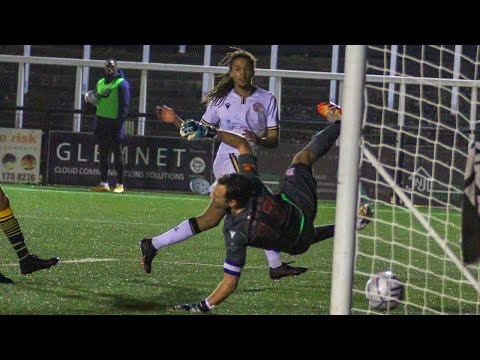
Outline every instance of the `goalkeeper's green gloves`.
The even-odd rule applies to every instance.
[[[204,125],[194,120],[187,120],[181,125],[180,130],[180,135],[183,137],[187,137],[188,140],[198,139],[203,137],[214,138],[217,132],[216,128],[208,125]]]
[[[187,304],[174,306],[174,310],[182,310],[190,312],[207,312],[215,306],[213,305],[209,305],[207,300],[205,299],[200,302],[201,303],[193,304]]]

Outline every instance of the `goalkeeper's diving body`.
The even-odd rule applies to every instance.
[[[279,193],[274,194],[260,180],[257,169],[257,161],[248,142],[243,136],[231,132],[214,129],[190,119],[182,125],[181,135],[190,139],[201,137],[213,132],[219,140],[237,149],[239,153],[238,159],[240,170],[238,174],[228,174],[219,178],[211,194],[213,206],[224,211],[226,215],[223,230],[225,238],[226,254],[223,280],[209,296],[200,302],[176,306],[176,310],[196,311],[206,312],[223,301],[235,291],[247,257],[247,246],[265,249],[269,249],[294,255],[303,254],[312,244],[334,237],[335,225],[314,226],[317,209],[316,181],[312,172],[312,165],[317,159],[326,154],[340,135],[340,120],[332,116],[331,123],[313,137],[306,147],[296,154],[287,170]],[[334,106],[329,110],[334,113]]]
[[[235,51],[229,52],[219,65],[227,65],[229,70],[221,78],[218,84],[207,94],[202,102],[207,108],[201,120],[203,124],[212,126],[244,135],[249,142],[254,155],[259,147],[272,148],[277,147],[279,135],[279,117],[276,99],[272,93],[253,85],[252,81],[256,59],[252,54],[242,49],[234,48]],[[183,221],[172,229],[150,239],[143,239],[140,245],[143,251],[149,253],[154,253],[161,248],[184,241],[199,233],[214,228],[221,222],[225,215],[224,209],[216,208],[212,204],[200,215]],[[239,168],[237,159],[238,151],[227,144],[222,143],[216,153],[213,168],[214,175],[217,179],[224,174],[237,173]],[[296,276],[306,271],[307,267],[295,267],[283,262],[279,253],[272,250],[264,250],[269,266],[269,275],[272,280],[277,280],[289,276]],[[179,129],[184,121],[178,117],[174,110],[164,105],[156,109],[159,120],[173,124]],[[147,273],[151,273],[151,262],[152,258],[147,256],[143,260],[142,264]],[[214,188],[212,184],[208,192]],[[211,133],[204,136],[214,135]]]

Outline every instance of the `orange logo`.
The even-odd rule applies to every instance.
[[[253,168],[252,169],[252,165],[248,164],[244,164],[243,166],[243,170],[246,172],[251,172]]]

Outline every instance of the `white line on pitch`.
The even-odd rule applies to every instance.
[[[140,259],[126,259],[104,258],[83,258],[85,259],[62,260],[61,258],[59,264],[72,264],[87,263],[110,262],[117,262],[121,261],[123,262],[127,261],[132,262],[139,262],[140,264]],[[182,262],[176,261],[174,262],[162,261],[163,264],[172,265],[186,265],[208,267],[223,268],[224,264],[212,264],[189,262]],[[262,266],[246,266],[245,269],[266,269],[266,267]],[[325,273],[332,273],[329,271],[325,271],[313,270],[309,269],[310,272]],[[11,263],[9,264],[2,264],[2,266],[11,266],[13,267],[18,266],[18,263]]]
[[[171,195],[163,193],[153,193],[148,195],[144,194],[136,193],[124,193],[120,195],[108,193],[108,192],[103,193],[101,192],[92,193],[87,190],[83,191],[79,190],[71,190],[45,189],[38,189],[9,187],[2,184],[2,186],[5,190],[12,191],[21,191],[44,192],[50,192],[72,194],[79,194],[93,196],[103,196],[126,197],[133,197],[163,199],[181,200],[192,201],[205,201],[209,199],[207,196],[190,196],[189,194],[185,194],[185,197],[179,197],[175,195]]]
[[[47,189],[43,189],[35,188],[37,189],[25,188],[9,187],[8,185],[2,184],[2,188],[9,191],[15,191],[50,192],[72,194],[80,194],[92,196],[103,196],[126,197],[150,198],[161,199],[195,201],[205,201],[209,200],[209,196],[203,196],[192,194],[185,194],[185,197],[179,197],[175,195],[171,194],[161,193],[153,193],[148,195],[139,193],[131,193],[113,194],[105,192],[92,193],[87,190],[84,191],[80,190],[71,190]],[[318,203],[318,208],[335,208],[335,203],[328,204],[322,203]]]
[[[152,226],[172,227],[178,225],[176,224],[153,223],[139,222],[130,222],[110,220],[85,219],[83,218],[70,218],[48,217],[43,217],[24,215],[17,215],[16,217],[21,220],[22,219],[29,219],[51,221],[65,221],[72,222],[95,223],[100,223],[119,224],[127,226],[131,225]],[[184,220],[179,218],[179,223]]]

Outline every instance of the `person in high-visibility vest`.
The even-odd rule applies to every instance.
[[[125,139],[125,134],[124,123],[129,111],[130,95],[130,88],[129,83],[125,78],[123,70],[117,68],[117,60],[110,59],[105,61],[105,76],[98,81],[96,87],[96,127],[94,132],[99,149],[99,156],[101,180],[100,184],[90,189],[90,191],[97,192],[111,191],[108,180],[108,163],[110,155],[113,151],[115,168],[117,175],[117,181],[113,191],[116,193],[124,193],[123,175],[124,167],[121,151],[122,144]]]

